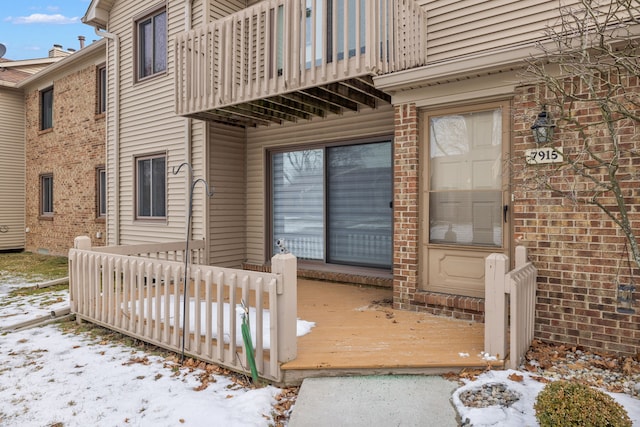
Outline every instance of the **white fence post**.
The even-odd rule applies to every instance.
[[[516,246],[515,251],[515,269],[517,269],[523,267],[528,261],[527,252],[527,248],[524,246],[518,245],[520,246]]]
[[[78,303],[77,299],[79,295],[78,289],[80,276],[80,269],[85,267],[79,260],[77,256],[70,256],[69,259],[68,273],[69,277],[69,292],[70,308],[72,313],[76,313]],[[82,250],[91,250],[91,239],[87,236],[77,236],[74,240],[74,244],[73,249]],[[81,322],[79,318],[77,318],[77,323]]]
[[[509,258],[503,254],[493,253],[486,258],[485,265],[485,327],[484,352],[502,359],[506,358],[507,340],[507,302],[505,294],[505,275],[508,271]]]
[[[79,236],[74,239],[74,247],[75,249],[86,250],[90,250],[91,248],[91,239],[87,236]]]
[[[282,274],[282,288],[277,290],[277,306],[278,350],[279,362],[284,363],[295,359],[297,355],[297,259],[294,255],[290,254],[277,254],[272,259],[272,273]]]

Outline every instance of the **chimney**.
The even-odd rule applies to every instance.
[[[80,49],[83,49],[85,45],[85,37],[81,35],[79,36],[78,37],[79,42],[80,46]]]
[[[62,49],[62,45],[56,44],[54,44],[52,49],[49,50],[49,57],[51,58],[63,56],[65,52]]]

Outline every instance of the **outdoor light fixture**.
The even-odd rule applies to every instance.
[[[552,139],[553,133],[555,126],[552,121],[550,115],[547,111],[545,106],[543,106],[543,110],[539,113],[534,123],[531,127],[535,141],[539,144],[545,144],[549,143]]]

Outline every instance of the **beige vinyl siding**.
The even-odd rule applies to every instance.
[[[193,28],[205,24],[205,20],[204,18],[205,14],[205,10],[208,6],[209,0],[200,0],[191,2],[191,10],[192,18],[190,26]]]
[[[240,11],[246,7],[246,0],[228,0],[226,1],[216,1],[212,3],[210,11],[211,15],[210,16],[211,20],[216,20],[224,17],[236,12]]]
[[[393,135],[394,119],[393,107],[388,104],[377,109],[364,109],[358,113],[346,113],[342,115],[331,115],[326,118],[283,125],[248,129],[247,134],[248,147],[247,155],[247,260],[251,263],[264,263],[270,254],[265,254],[265,240],[268,234],[268,225],[265,221],[265,192],[269,184],[265,180],[265,170],[267,149],[271,147],[277,147],[325,142],[346,142],[356,139],[386,135]]]
[[[530,0],[417,0],[427,12],[428,63],[434,63],[466,55],[474,54],[532,43],[536,40],[544,37],[547,26],[557,24],[559,17],[559,2],[555,0],[538,1]],[[564,6],[578,4],[575,0],[563,1]]]
[[[3,122],[2,136],[0,140],[0,185],[0,250],[13,249],[22,249],[25,245],[25,221],[24,217],[25,193],[25,160],[24,131],[25,127],[24,96],[21,91],[0,88],[0,116]]]
[[[145,2],[145,9],[140,8],[140,1],[122,0],[115,3],[110,15],[109,31],[120,37],[120,140],[120,244],[128,244],[182,240],[186,237],[186,226],[188,210],[188,170],[184,167],[177,176],[171,172],[186,160],[186,119],[176,116],[174,111],[173,40],[176,34],[185,30],[184,2]],[[155,7],[166,4],[168,40],[167,47],[167,72],[137,83],[135,65],[135,18],[146,11],[154,11]],[[167,221],[147,221],[135,219],[135,157],[156,153],[167,153]],[[193,217],[193,229],[202,231],[204,220],[201,210],[198,218]],[[109,125],[109,145],[113,144],[115,133],[112,120]],[[194,177],[203,177],[203,163],[201,161],[198,169],[194,170]],[[113,215],[110,215],[109,230],[113,229]],[[205,143],[193,141],[193,146]]]
[[[25,245],[25,138],[24,132],[25,126],[24,97],[22,91],[0,88],[0,116],[3,122],[2,138],[0,137],[0,193],[0,250],[15,249],[22,249]]]
[[[209,260],[211,264],[224,267],[240,267],[246,259],[245,234],[246,218],[246,184],[245,161],[246,152],[245,135],[245,130],[241,128],[212,123],[209,127],[209,148],[210,162],[209,181],[215,190],[215,195],[209,200],[210,218],[209,222],[210,252]]]
[[[191,164],[193,168],[197,172],[194,176],[194,180],[202,179],[210,183],[210,178],[206,172],[208,163],[207,158],[208,149],[206,146],[206,141],[207,123],[199,120],[187,120],[191,127]],[[191,235],[192,239],[201,239],[206,238],[208,225],[207,216],[208,209],[206,204],[208,203],[207,199],[205,186],[199,183],[194,189]],[[186,195],[190,190],[191,184],[182,172],[179,175],[184,177],[184,189]]]

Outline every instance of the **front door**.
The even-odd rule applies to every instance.
[[[508,101],[440,111],[422,113],[423,135],[421,194],[421,226],[420,283],[423,290],[478,297],[484,297],[484,261],[487,255],[496,252],[508,254],[510,237],[509,228],[508,178],[504,170],[505,149],[509,144],[509,128]]]

